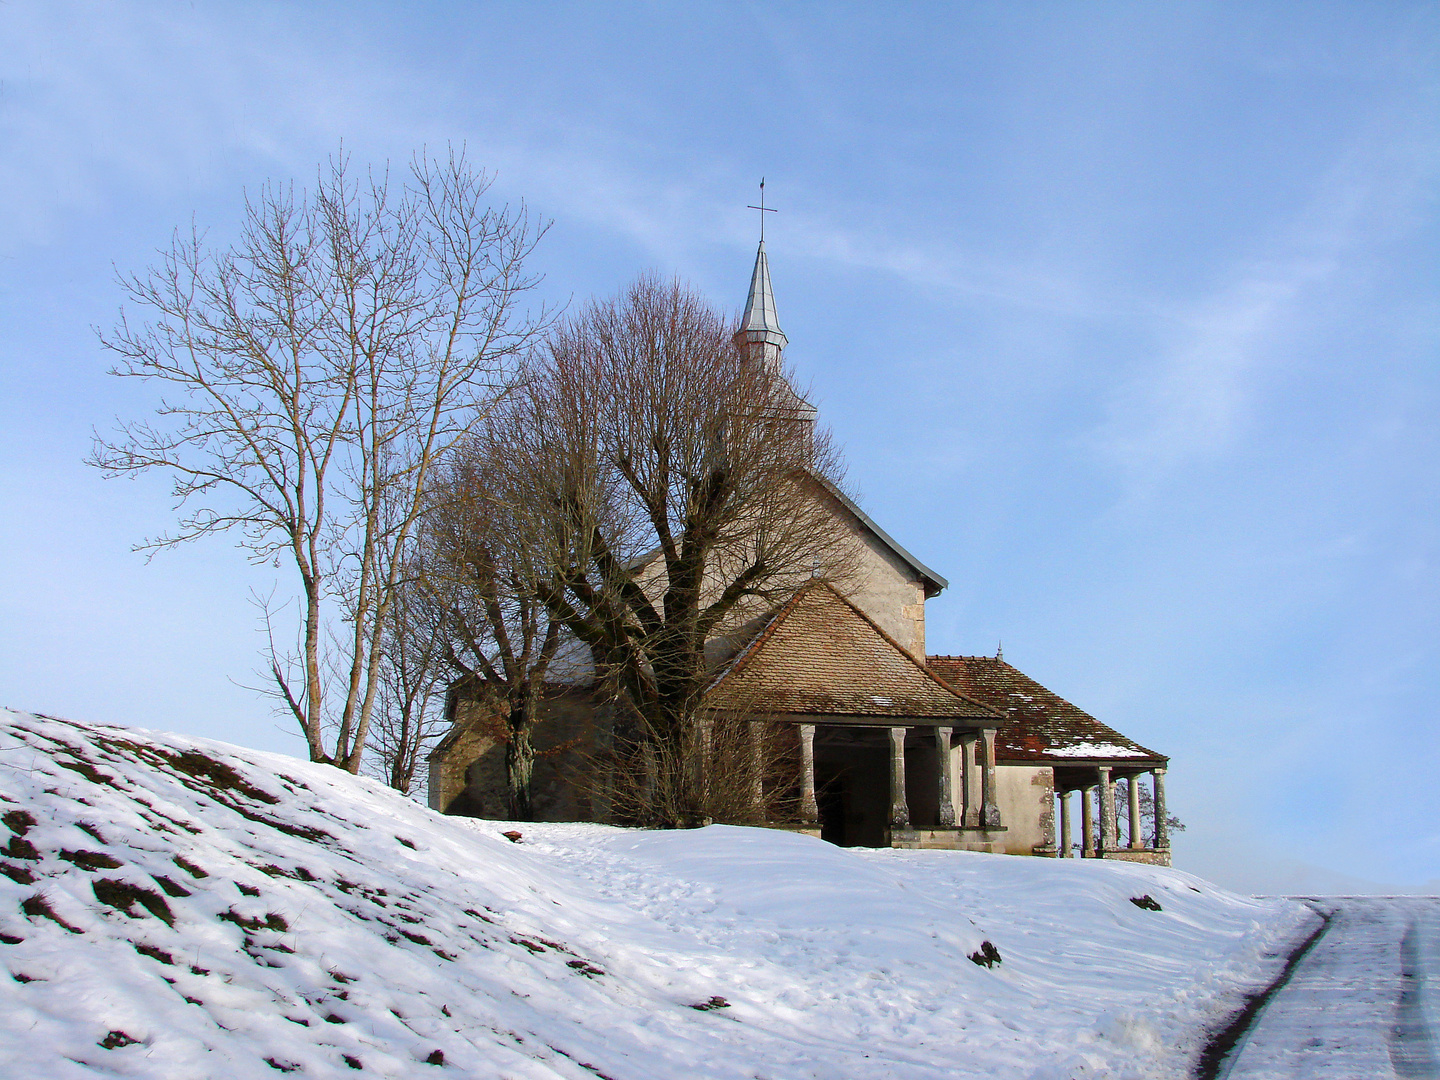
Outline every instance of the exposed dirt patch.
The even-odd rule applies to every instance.
[[[221,805],[257,823],[292,836],[313,841],[331,841],[334,837],[322,830],[270,817],[247,804],[276,805],[279,798],[248,780],[232,767],[197,751],[174,751],[115,738],[99,737],[95,742],[111,752],[137,760],[174,775],[191,790],[208,796]],[[175,823],[193,832],[196,828],[182,822]]]
[[[133,943],[135,950],[139,953],[167,965],[174,965],[173,955],[167,951],[146,943]]]
[[[167,876],[161,875],[152,875],[152,879],[156,881],[167,895],[177,898],[189,897],[193,893],[177,883]]]
[[[1002,961],[1001,955],[992,942],[986,940],[981,943],[980,949],[970,955],[969,959],[974,963],[988,969],[999,965]]]
[[[116,869],[122,866],[122,862],[105,853],[80,850],[66,850],[59,852],[61,858],[85,870]]]
[[[278,804],[279,798],[249,782],[230,766],[195,751],[182,752],[156,750],[152,752],[164,758],[174,770],[202,781],[215,790],[234,791],[251,800],[271,805]]]
[[[30,841],[19,835],[12,835],[5,847],[0,848],[0,855],[12,859],[35,861],[39,861],[41,857],[40,853]]]
[[[218,915],[218,920],[230,922],[246,930],[268,929],[283,932],[288,931],[288,923],[281,915],[272,912],[268,913],[263,920],[257,917],[243,916],[236,912],[232,908]]]
[[[18,884],[26,885],[33,884],[36,879],[34,873],[27,868],[6,863],[0,863],[0,871]]]
[[[208,872],[204,870],[184,857],[185,856],[175,855],[172,860],[175,864],[196,879],[202,879],[209,876]]]
[[[56,759],[56,764],[71,771],[76,772],[90,782],[99,786],[114,786],[114,777],[108,774],[101,773],[86,760],[71,750],[75,756],[74,760]]]
[[[164,898],[155,891],[115,879],[97,879],[92,884],[92,889],[97,900],[122,912],[132,918],[142,918],[133,908],[138,904],[155,917],[173,927],[175,917]]]
[[[83,933],[81,929],[70,924],[57,914],[43,895],[37,893],[21,902],[21,910],[28,916],[33,918],[42,917],[50,920],[72,933],[78,934]]]
[[[89,823],[81,821],[76,823],[77,827],[102,845],[108,844],[103,836],[95,826]]]

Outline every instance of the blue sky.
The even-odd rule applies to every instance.
[[[928,607],[931,652],[994,653],[1146,744],[1172,755],[1171,803],[1190,828],[1176,843],[1179,864],[1244,888],[1287,888],[1348,878],[1414,889],[1440,877],[1440,229],[1440,8],[1433,4],[496,4],[15,4],[0,5],[0,703],[63,715],[188,732],[296,753],[302,744],[249,690],[261,643],[248,597],[273,581],[223,540],[144,560],[129,547],[171,520],[163,481],[105,481],[82,465],[92,428],[149,408],[146,391],[110,378],[92,328],[112,323],[120,298],[114,273],[139,271],[191,216],[221,241],[238,225],[243,190],[271,178],[304,180],[341,142],[362,161],[403,163],[418,147],[460,143],[497,174],[496,198],[526,203],[555,224],[534,259],[550,300],[612,293],[645,268],[682,276],[729,309],[742,303],[756,240],[755,183],[767,177],[768,247],[788,356],[848,452],[851,478],[870,514],[953,585]]]

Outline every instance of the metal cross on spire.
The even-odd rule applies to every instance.
[[[759,205],[750,205],[746,208],[755,209],[760,212],[760,240],[762,244],[764,240],[764,212],[778,212],[773,208],[769,208],[764,205],[764,193],[765,181],[763,176],[760,182],[760,194]]]

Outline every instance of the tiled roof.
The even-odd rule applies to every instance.
[[[813,580],[800,589],[712,683],[706,700],[709,706],[771,714],[815,714],[850,718],[856,722],[914,718],[970,727],[995,723],[998,718],[990,709],[946,685],[826,582]]]
[[[1044,762],[1063,765],[1068,762],[1165,763],[1166,757],[1139,745],[1033,680],[1003,660],[995,657],[931,656],[926,659],[931,671],[960,691],[988,705],[1009,717],[996,734],[996,758],[1007,761]]]

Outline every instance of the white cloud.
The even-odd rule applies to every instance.
[[[138,190],[150,197],[202,189],[249,159],[265,163],[263,177],[279,162],[283,172],[303,178],[323,155],[349,130],[387,131],[393,87],[380,65],[366,65],[342,48],[321,50],[281,12],[249,9],[243,17],[227,19],[203,10],[170,11],[103,4],[14,4],[0,9],[0,160],[0,235],[7,246],[20,242],[45,242],[69,216],[106,211],[105,202]]]
[[[1440,146],[1422,109],[1405,115],[1379,117],[1320,180],[1310,201],[1278,236],[1258,242],[1262,253],[1242,256],[1214,292],[1172,313],[1154,365],[1121,390],[1094,441],[1103,456],[1119,467],[1134,488],[1142,491],[1193,460],[1225,455],[1241,440],[1264,375],[1294,356],[1296,345],[1312,327],[1364,286],[1374,264],[1373,247],[1417,227],[1422,206],[1433,197],[1440,160]]]

